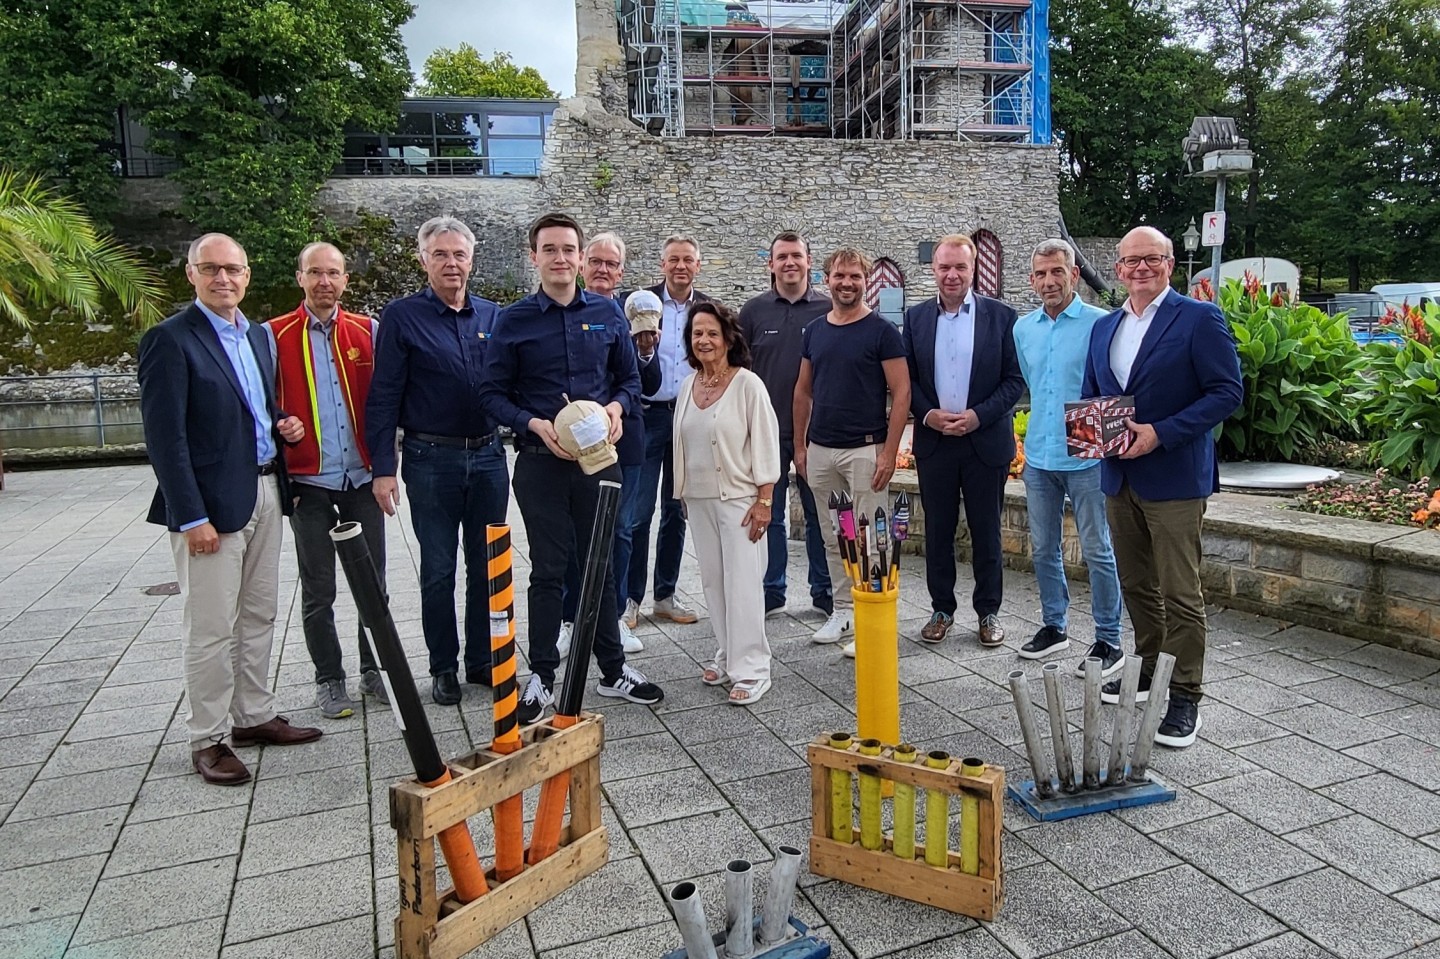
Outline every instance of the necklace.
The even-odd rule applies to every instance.
[[[713,376],[708,377],[701,373],[697,376],[701,386],[707,389],[713,389],[719,386],[724,382],[731,372],[732,368],[728,367],[718,372]]]

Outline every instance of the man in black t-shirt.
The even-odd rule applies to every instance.
[[[894,326],[869,309],[864,300],[872,261],[858,249],[841,248],[826,258],[824,269],[833,304],[831,311],[805,327],[794,405],[795,462],[797,473],[807,479],[816,499],[827,502],[831,492],[847,492],[854,503],[855,515],[873,517],[876,508],[884,505],[910,403],[910,383],[902,338]],[[818,643],[834,643],[853,633],[852,584],[839,557],[834,531],[822,522],[834,602],[834,612],[812,638]],[[892,405],[886,413],[887,392]],[[853,642],[845,651],[853,656]]]
[[[745,302],[738,317],[752,356],[752,370],[764,381],[779,423],[781,456],[780,473],[773,495],[776,504],[768,532],[769,558],[764,583],[766,615],[785,609],[788,554],[786,526],[790,466],[795,452],[793,425],[794,392],[800,366],[803,329],[818,317],[826,315],[832,302],[810,285],[810,252],[806,238],[790,230],[777,235],[771,245],[768,264],[773,280],[772,289]],[[803,506],[809,586],[814,607],[829,615],[833,610],[829,574],[815,499],[805,480],[797,477],[797,490]]]

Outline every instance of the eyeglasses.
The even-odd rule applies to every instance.
[[[248,265],[238,264],[197,263],[192,265],[199,274],[206,277],[214,277],[222,272],[233,278],[239,278],[249,271]]]
[[[1117,265],[1129,269],[1133,269],[1143,264],[1152,269],[1157,269],[1173,258],[1168,255],[1151,254],[1144,256],[1125,256],[1117,259]]]
[[[592,258],[587,260],[587,265],[593,269],[597,269],[604,268],[612,271],[616,271],[620,269],[622,264],[617,260],[609,260]]]
[[[318,279],[323,278],[335,282],[339,281],[344,275],[342,271],[333,269],[325,270],[313,268],[309,268],[304,271],[304,275],[311,279]]]

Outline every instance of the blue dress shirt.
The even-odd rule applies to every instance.
[[[695,301],[693,287],[687,300],[682,302],[673,299],[665,286],[662,296],[662,314],[661,329],[654,360],[660,364],[661,376],[661,385],[654,395],[646,399],[663,402],[676,400],[680,386],[693,371],[687,361],[684,338],[689,309]]]
[[[242,387],[247,405],[255,421],[256,455],[257,466],[273,461],[277,455],[277,448],[272,435],[272,423],[262,374],[246,335],[250,321],[237,309],[237,322],[233,323],[225,319],[197,300],[196,305],[210,321]]]
[[[947,313],[942,304],[938,311],[936,333],[934,373],[936,396],[940,409],[952,413],[961,413],[969,408],[968,390],[972,372],[975,334],[975,302],[972,291],[967,293],[957,313]]]
[[[512,429],[518,437],[529,437],[528,422],[535,417],[552,421],[568,401],[588,399],[604,405],[617,400],[626,414],[639,403],[640,380],[628,322],[617,302],[582,290],[569,304],[562,307],[541,290],[502,310],[490,343],[480,395],[481,403],[489,416]]]
[[[479,401],[485,356],[500,310],[494,302],[469,294],[467,304],[458,311],[444,304],[429,287],[422,291],[390,302],[381,313],[375,349],[375,369],[366,406],[366,439],[374,476],[391,477],[397,474],[396,428],[451,437],[479,437],[495,431],[494,421],[486,415]]]
[[[1031,409],[1025,442],[1026,463],[1041,470],[1066,471],[1098,467],[1102,461],[1069,456],[1067,452],[1064,423],[1065,403],[1079,401],[1092,327],[1107,311],[1085,303],[1077,294],[1053,321],[1042,307],[1018,319],[1013,329],[1019,364],[1030,391]]]
[[[316,413],[320,447],[320,473],[313,475],[291,475],[292,481],[334,490],[358,488],[371,481],[372,476],[361,457],[354,433],[354,426],[339,383],[332,335],[335,328],[333,314],[328,322],[317,318],[306,305],[307,333],[309,337],[316,394]],[[372,319],[372,338],[375,332],[375,323]]]

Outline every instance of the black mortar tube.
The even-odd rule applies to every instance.
[[[583,570],[580,595],[562,689],[556,705],[556,715],[574,717],[580,714],[602,594],[613,551],[613,539],[621,487],[619,483],[602,479],[599,483],[597,509]]]

